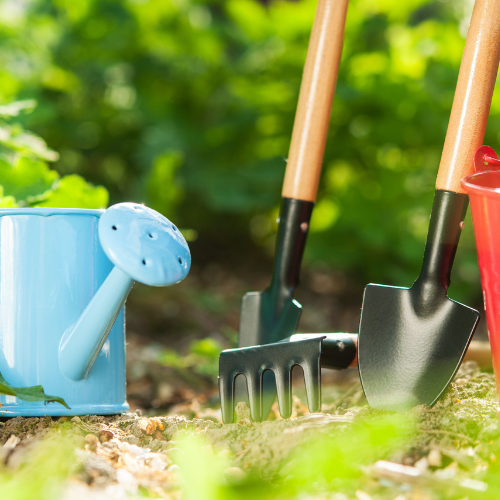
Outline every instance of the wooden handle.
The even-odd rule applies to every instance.
[[[341,55],[348,0],[319,0],[308,49],[292,136],[282,195],[284,197],[314,202],[316,198],[331,110]]]
[[[474,172],[474,154],[476,149],[482,145],[500,58],[500,0],[476,0],[466,41],[450,118],[435,188],[460,193],[464,193],[460,183],[463,177]]]

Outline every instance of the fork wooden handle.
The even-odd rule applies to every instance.
[[[465,193],[460,184],[462,177],[474,173],[474,153],[483,142],[500,56],[500,0],[476,0],[462,58],[457,85],[436,184],[437,189],[461,193]]]
[[[317,8],[306,59],[291,142],[282,195],[284,197],[314,202],[316,198],[331,110],[341,56],[348,0],[319,0]]]

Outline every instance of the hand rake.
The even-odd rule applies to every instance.
[[[356,360],[356,335],[337,333],[335,334],[297,334],[278,342],[265,345],[225,350],[221,354],[219,360],[219,384],[223,422],[227,424],[234,422],[234,400],[235,378],[240,374],[244,375],[248,386],[249,400],[252,420],[259,421],[268,416],[264,412],[264,375],[269,372],[273,373],[276,381],[280,413],[283,418],[289,418],[292,412],[292,386],[291,371],[295,365],[303,368],[309,411],[318,413],[321,409],[321,367],[337,369],[348,368]]]

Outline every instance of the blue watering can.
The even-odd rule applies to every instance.
[[[180,282],[189,272],[191,261],[188,245],[178,229],[164,216],[142,205],[122,202],[105,210],[45,208],[0,209],[0,373],[14,387],[42,385],[46,393],[62,397],[71,408],[67,409],[57,403],[46,405],[42,402],[23,401],[11,396],[0,395],[0,416],[23,416],[103,414],[116,414],[127,410],[125,379],[125,328],[124,303],[135,280],[153,286],[166,286]]]

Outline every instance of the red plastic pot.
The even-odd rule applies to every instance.
[[[483,296],[493,361],[493,365],[497,387],[500,396],[500,259],[500,161],[494,150],[487,146],[481,146],[476,152],[474,160],[476,173],[462,179],[462,187],[468,193],[471,209],[477,253],[483,291]]]

